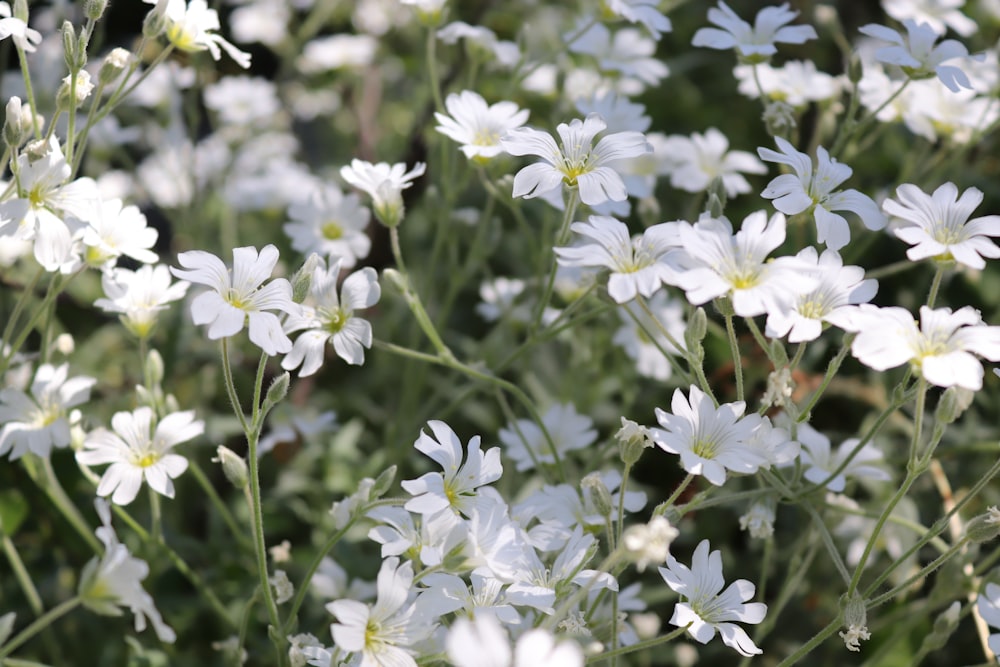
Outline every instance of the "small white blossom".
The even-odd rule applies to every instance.
[[[604,267],[611,270],[608,282],[608,293],[618,304],[633,300],[639,294],[650,298],[674,272],[664,261],[667,254],[680,243],[676,223],[661,223],[648,228],[641,234],[631,238],[627,227],[623,222],[607,216],[590,216],[588,222],[574,222],[569,229],[593,241],[582,245],[554,248],[560,265],[567,266]]]
[[[669,547],[672,541],[679,535],[679,531],[669,523],[667,519],[661,516],[655,516],[646,524],[635,524],[626,529],[622,536],[622,543],[636,564],[637,571],[642,572],[651,563],[659,563],[665,561],[669,553]]]
[[[165,21],[164,31],[169,41],[182,51],[195,52],[208,50],[214,60],[218,61],[221,56],[220,46],[240,67],[246,69],[250,67],[251,55],[240,50],[215,32],[221,28],[217,11],[209,8],[206,0],[190,0],[186,5],[184,0],[158,0],[153,11]],[[143,0],[151,4],[155,0]]]
[[[746,151],[729,151],[729,142],[725,135],[716,128],[709,128],[704,134],[694,133],[689,137],[678,135],[669,136],[655,148],[656,153],[663,156],[672,187],[691,192],[707,191],[715,179],[721,179],[727,196],[731,197],[751,191],[750,185],[742,174],[764,174],[768,170],[757,157]]]
[[[907,257],[914,261],[928,258],[952,259],[973,269],[984,269],[986,264],[983,258],[1000,258],[1000,248],[987,237],[1000,237],[1000,215],[991,215],[968,219],[983,199],[983,192],[976,188],[969,188],[960,195],[954,183],[948,182],[938,187],[930,196],[913,184],[901,184],[896,191],[897,201],[888,197],[883,203],[883,211],[910,224],[894,229],[896,236],[912,246],[907,252]]]
[[[893,46],[880,47],[875,53],[876,60],[886,64],[899,66],[908,77],[915,79],[930,78],[936,76],[950,91],[958,93],[960,88],[972,88],[972,84],[964,71],[959,66],[943,64],[955,59],[968,57],[969,53],[965,46],[956,40],[945,40],[936,45],[939,35],[932,26],[926,23],[918,23],[912,19],[907,19],[902,22],[907,32],[906,37],[896,30],[877,24],[869,24],[860,28],[859,32],[888,43]]]
[[[742,401],[724,404],[716,408],[710,398],[696,386],[691,386],[688,399],[679,388],[674,391],[671,406],[672,414],[656,407],[656,417],[662,429],[650,429],[655,444],[667,452],[679,455],[684,469],[691,474],[702,475],[713,485],[720,486],[726,481],[726,470],[747,474],[756,472],[764,461],[747,445],[761,421],[756,413],[743,417],[746,406]]]
[[[71,443],[71,426],[81,418],[79,412],[71,409],[89,400],[91,389],[96,382],[95,378],[83,376],[68,378],[69,364],[56,365],[44,364],[38,367],[30,388],[30,394],[12,387],[3,389],[0,393],[0,456],[9,453],[11,461],[17,459],[29,452],[41,457],[48,457],[53,447],[62,449]]]
[[[375,212],[380,221],[391,227],[399,224],[403,216],[403,208],[402,191],[412,186],[414,180],[425,173],[426,165],[421,162],[416,163],[408,172],[404,163],[389,164],[384,162],[374,164],[354,158],[350,165],[341,168],[340,175],[349,184],[368,193],[372,199]]]
[[[461,145],[461,150],[468,159],[488,160],[504,151],[499,141],[508,131],[522,126],[526,121],[530,112],[526,109],[519,109],[515,103],[508,101],[503,101],[488,105],[481,95],[473,91],[466,90],[456,94],[449,94],[445,101],[445,106],[449,115],[435,112],[435,118],[439,124],[435,129]]]
[[[669,555],[666,567],[660,567],[659,571],[670,588],[682,596],[683,601],[676,604],[670,623],[679,627],[687,627],[688,634],[700,643],[707,644],[719,631],[725,644],[733,648],[743,656],[754,656],[762,653],[743,629],[731,621],[757,624],[764,620],[768,607],[762,603],[747,603],[755,594],[755,585],[749,581],[742,579],[736,580],[723,591],[725,583],[722,572],[721,551],[710,551],[709,540],[702,540],[694,552],[690,569]]]
[[[292,301],[291,286],[285,278],[279,278],[262,285],[271,275],[279,257],[278,248],[269,244],[259,251],[253,247],[241,247],[233,250],[234,265],[230,271],[218,256],[204,251],[191,251],[180,253],[177,259],[184,269],[171,268],[171,272],[178,278],[210,287],[209,291],[203,292],[191,302],[192,321],[198,325],[209,324],[208,337],[213,340],[234,336],[248,323],[250,340],[269,355],[290,352],[292,343],[282,330],[278,317],[272,310],[293,314],[299,307]]]
[[[508,425],[500,430],[498,436],[504,447],[504,454],[515,460],[517,470],[522,471],[534,468],[536,463],[551,464],[555,462],[555,458],[548,442],[539,426],[530,420],[524,419]],[[551,407],[542,417],[542,421],[546,428],[560,457],[564,456],[569,451],[588,447],[597,439],[597,432],[593,427],[593,421],[590,417],[579,414],[572,404],[558,404]]]
[[[326,184],[312,192],[306,200],[293,203],[288,209],[289,222],[283,225],[283,231],[290,237],[293,249],[305,256],[316,253],[332,262],[337,257],[341,258],[343,268],[349,269],[354,267],[357,261],[368,256],[371,248],[371,240],[366,231],[370,218],[370,211],[361,205],[359,195],[352,193],[345,195],[336,185]]]
[[[148,337],[156,323],[158,314],[167,308],[168,303],[183,299],[190,284],[182,280],[171,284],[171,273],[164,263],[155,266],[147,264],[134,271],[123,268],[117,268],[102,274],[102,286],[106,297],[95,300],[95,305],[106,312],[119,313],[122,322],[126,328],[139,338]]]
[[[0,24],[0,40],[10,37],[16,46],[26,52],[36,52],[36,45],[40,44],[43,36],[37,31],[28,27],[26,22],[18,18],[12,16],[12,11],[8,2],[4,1],[0,3]]]
[[[87,466],[111,464],[105,471],[97,488],[97,495],[105,497],[111,495],[112,502],[118,505],[127,505],[135,499],[144,480],[154,491],[172,499],[175,493],[172,479],[179,477],[188,467],[188,459],[172,452],[172,448],[204,433],[204,422],[195,419],[193,411],[172,413],[153,423],[154,414],[151,408],[144,406],[130,412],[118,412],[112,418],[112,431],[98,429],[88,434],[84,442],[84,448],[76,454],[77,462]]]
[[[859,443],[859,439],[854,438],[846,440],[837,448],[836,452],[832,452],[830,439],[807,424],[800,424],[798,428],[798,439],[802,447],[800,456],[805,469],[804,477],[815,485],[829,479],[825,488],[840,494],[845,488],[848,477],[864,478],[880,481],[886,481],[892,478],[885,470],[874,465],[883,460],[883,453],[868,442],[845,464],[848,457]],[[830,476],[843,466],[842,470],[832,477]]]
[[[636,157],[651,151],[650,147],[642,133],[629,131],[606,135],[593,147],[594,137],[606,128],[606,123],[598,116],[591,114],[584,120],[575,119],[568,124],[562,123],[556,128],[562,142],[558,146],[550,134],[530,128],[517,128],[510,131],[500,141],[507,153],[518,156],[531,155],[540,157],[543,161],[524,167],[515,176],[512,196],[530,198],[549,194],[564,184],[570,187],[578,186],[580,199],[584,204],[597,205],[609,201],[625,201],[629,193],[614,164],[619,160]]]
[[[977,608],[981,617],[985,620],[987,624],[994,628],[1000,629],[1000,586],[991,582],[986,585],[984,592],[978,595],[977,600]],[[1000,657],[1000,633],[994,633],[989,635],[988,642],[990,650],[998,657]]]
[[[843,247],[850,241],[850,229],[846,219],[832,211],[850,211],[856,214],[869,229],[876,230],[884,228],[888,222],[872,199],[853,189],[833,191],[852,174],[852,169],[831,157],[824,147],[817,148],[816,169],[808,155],[798,151],[784,138],[775,137],[780,152],[762,147],[757,150],[762,159],[791,167],[795,173],[781,175],[772,180],[760,195],[765,198],[772,199],[776,209],[787,215],[793,215],[807,210],[814,216],[817,228],[817,240],[835,251]]]
[[[733,10],[720,0],[717,8],[708,9],[708,18],[717,28],[701,28],[696,32],[691,45],[723,50],[735,49],[740,58],[752,62],[763,62],[777,52],[776,42],[799,44],[818,37],[813,26],[805,25],[787,26],[799,13],[789,9],[788,3],[775,7],[765,7],[758,12],[753,26],[739,17]]]
[[[338,259],[328,270],[322,261],[314,270],[307,298],[298,312],[290,313],[284,325],[286,333],[302,332],[282,362],[283,369],[292,370],[301,366],[299,377],[311,375],[319,369],[323,362],[325,346],[328,342],[343,360],[350,364],[359,365],[364,364],[364,349],[372,346],[372,324],[357,315],[356,311],[373,306],[378,302],[381,292],[377,274],[373,268],[367,266],[344,279],[338,297],[337,284],[342,262]]]

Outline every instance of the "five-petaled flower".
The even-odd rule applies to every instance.
[[[742,579],[736,580],[723,591],[724,582],[720,550],[710,551],[709,540],[701,540],[693,555],[691,569],[680,563],[672,556],[668,556],[666,568],[660,566],[659,571],[670,588],[682,596],[684,601],[676,604],[670,623],[679,627],[686,627],[689,634],[696,640],[704,644],[709,642],[718,630],[725,644],[747,657],[762,653],[743,629],[731,621],[757,624],[764,620],[768,607],[763,603],[748,603],[755,593],[755,587],[752,582]]]
[[[708,20],[718,28],[702,28],[697,31],[692,41],[692,45],[722,50],[735,49],[739,57],[746,62],[764,62],[777,52],[775,42],[801,44],[810,39],[815,39],[817,35],[814,28],[808,25],[787,26],[799,13],[789,9],[788,3],[775,7],[765,7],[758,12],[753,26],[739,17],[733,10],[720,0],[717,8],[710,8],[708,12]]]
[[[97,489],[98,496],[110,496],[113,503],[125,506],[134,500],[144,480],[155,491],[169,498],[174,497],[174,487],[171,480],[181,475],[188,467],[187,459],[171,451],[174,446],[204,433],[204,422],[195,419],[193,410],[168,414],[154,424],[152,408],[142,406],[131,412],[118,412],[112,418],[112,431],[98,429],[88,434],[84,442],[84,449],[76,454],[77,461],[85,466],[111,464],[104,473]]]
[[[270,356],[291,351],[293,343],[284,333],[279,319],[274,310],[295,314],[299,307],[292,300],[291,284],[284,278],[275,279],[266,285],[262,284],[271,276],[279,257],[279,252],[275,246],[268,244],[259,253],[255,247],[241,247],[233,250],[234,263],[231,272],[216,255],[202,251],[181,252],[177,260],[185,269],[171,268],[171,272],[178,278],[213,288],[196,297],[190,305],[194,324],[209,324],[208,337],[213,340],[234,336],[248,324],[250,340]]]
[[[907,257],[915,261],[928,258],[952,260],[975,269],[985,269],[985,258],[1000,258],[1000,248],[987,237],[1000,237],[1000,215],[988,215],[969,220],[969,216],[983,200],[983,192],[974,187],[966,189],[960,196],[954,183],[948,182],[938,187],[930,196],[913,184],[901,184],[895,192],[899,200],[887,199],[883,202],[883,210],[889,215],[909,223],[894,230],[897,237],[912,246],[907,252]]]
[[[652,150],[642,133],[633,130],[606,135],[593,145],[594,138],[608,126],[597,114],[590,114],[584,120],[574,119],[569,124],[561,123],[556,128],[562,142],[557,145],[551,134],[530,128],[517,128],[509,131],[500,141],[507,153],[518,156],[531,155],[540,157],[543,161],[524,167],[515,175],[512,196],[529,198],[546,195],[561,186],[578,187],[580,200],[587,205],[594,206],[610,201],[625,201],[629,194],[622,177],[614,168],[615,161],[640,156]]]
[[[973,88],[967,74],[957,66],[943,63],[959,58],[966,58],[969,54],[967,48],[957,40],[947,39],[935,45],[940,36],[929,23],[917,23],[914,19],[905,19],[903,24],[907,32],[906,37],[896,30],[877,24],[869,24],[858,29],[861,33],[892,44],[876,51],[875,56],[878,61],[886,64],[899,66],[909,78],[918,79],[937,77],[943,84],[953,92],[959,92],[960,88]]]

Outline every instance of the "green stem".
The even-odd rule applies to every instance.
[[[230,531],[242,549],[253,550],[253,544],[247,538],[244,530],[242,530],[229,508],[222,499],[202,468],[196,460],[190,460],[189,468],[191,472]]]
[[[27,100],[31,108],[31,117],[33,129],[36,139],[41,138],[41,130],[38,121],[38,108],[36,104],[29,70],[24,49],[20,46],[16,45],[20,66],[25,88]]]
[[[390,239],[392,252],[397,265],[397,269],[401,277],[403,296],[421,328],[432,344],[435,350],[443,357],[454,360],[454,355],[445,344],[424,307],[418,293],[413,288],[405,264],[401,250],[399,236],[398,226],[390,227]]]
[[[426,64],[429,82],[436,110],[443,113],[445,110],[441,95],[439,77],[437,69],[436,48],[436,27],[432,26],[427,29],[426,48]]]
[[[51,625],[57,620],[71,611],[81,604],[82,600],[78,595],[51,609],[37,619],[7,643],[0,647],[0,660],[7,657],[16,649],[40,632]]]
[[[933,309],[941,284],[944,272],[944,268],[939,264],[938,264],[931,286],[929,290],[926,304],[928,308]]]
[[[822,382],[815,392],[811,395],[806,405],[802,407],[797,421],[800,423],[808,421],[811,411],[820,399],[839,369],[849,351],[856,334],[852,333],[847,333],[844,337],[841,349],[835,357],[830,361]]]
[[[835,633],[842,624],[842,617],[839,613],[832,621],[798,649],[779,663],[776,667],[789,667],[797,662],[804,657],[829,637]]]
[[[678,487],[674,491],[668,499],[656,507],[653,512],[653,516],[663,516],[667,510],[672,506],[684,491],[691,483],[695,477],[694,473],[689,473],[682,481]]]
[[[153,542],[163,542],[162,529],[162,519],[161,506],[159,494],[150,487],[148,489],[150,499],[151,519],[150,537]]]
[[[688,626],[680,627],[665,635],[641,641],[631,645],[604,652],[591,656],[586,659],[585,664],[590,664],[609,659],[613,659],[623,655],[652,648],[672,641],[687,631]]]
[[[867,606],[871,608],[887,602],[900,593],[908,589],[916,582],[935,571],[958,553],[967,545],[969,539],[966,535],[946,552],[940,555],[933,561],[925,566],[921,570],[888,591],[868,601]],[[865,597],[873,593],[878,584],[873,584],[869,589]]]
[[[553,248],[563,246],[567,242],[572,221],[579,203],[579,194],[577,188],[570,188],[569,194],[560,228],[557,234]],[[556,275],[558,268],[558,260],[553,256],[551,267],[542,297],[536,307],[530,332],[535,332],[540,326],[544,313],[551,299]]]
[[[298,586],[286,620],[286,624],[283,630],[283,634],[288,634],[291,630],[310,587],[310,582],[322,563],[323,558],[327,555],[354,524],[357,517],[364,515],[367,510],[355,512],[344,526],[335,532],[317,552],[309,565],[303,578]]]
[[[7,534],[2,533],[2,547],[21,588],[24,593],[35,616],[41,616],[44,612],[44,606],[40,596],[13,542]]]
[[[851,576],[834,542],[832,537],[823,520],[812,506],[806,502],[802,502],[802,506],[810,516],[830,556],[832,561],[845,584],[851,583]]]
[[[733,315],[727,310],[724,316],[731,355],[733,360],[736,386],[737,398],[738,401],[745,401],[743,378],[742,359],[734,326]]]
[[[642,319],[630,308],[626,307],[625,311],[656,347],[681,379],[685,385],[693,385],[693,378],[678,362],[673,354],[666,350],[657,339],[657,335],[649,329],[647,322]],[[636,299],[650,320],[657,325],[659,333],[664,334],[668,342],[678,350],[683,351],[683,347],[678,346],[675,340],[652,313],[645,301],[640,295]],[[691,368],[695,367],[685,353],[686,360]],[[700,385],[703,372],[699,374],[698,381]],[[703,386],[703,390],[707,384],[707,378]],[[700,370],[700,365],[696,367]]]
[[[26,465],[34,481],[41,487],[65,518],[96,554],[104,552],[104,547],[94,534],[91,528],[76,506],[64,491],[52,467],[50,458],[40,458],[45,479],[39,480],[36,471]]]

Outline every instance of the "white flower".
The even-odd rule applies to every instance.
[[[646,524],[637,524],[629,526],[622,535],[622,543],[629,555],[636,563],[637,570],[642,573],[648,564],[663,562],[668,557],[670,544],[679,535],[679,531],[665,518],[661,516],[655,516]]]
[[[835,77],[816,69],[814,61],[788,61],[778,68],[767,63],[737,65],[734,69],[734,74],[740,81],[738,89],[743,94],[752,99],[758,98],[762,89],[765,96],[771,100],[780,101],[797,108],[803,107],[814,101],[831,100],[840,96],[843,84],[840,77]]]
[[[938,259],[952,259],[974,269],[985,269],[984,257],[995,258],[1000,257],[1000,248],[987,238],[1000,236],[1000,215],[988,215],[969,220],[969,216],[983,200],[983,192],[976,188],[969,188],[960,195],[954,183],[949,182],[940,186],[929,196],[913,184],[901,184],[896,191],[899,202],[888,197],[883,203],[883,210],[888,214],[911,224],[893,230],[896,236],[912,246],[907,252],[908,258],[915,261],[932,257]]]
[[[773,499],[757,500],[751,505],[748,511],[739,518],[740,530],[748,531],[753,539],[766,539],[772,536],[774,532],[774,522],[776,518],[776,508]]]
[[[506,315],[514,321],[531,322],[531,313],[527,308],[514,306],[517,297],[525,290],[525,282],[520,279],[514,279],[501,276],[489,281],[480,284],[479,295],[482,301],[475,306],[476,312],[485,320],[491,322],[495,321]]]
[[[372,343],[372,330],[369,322],[355,315],[355,311],[373,306],[379,299],[381,293],[375,270],[369,266],[353,273],[344,280],[338,297],[337,285],[341,264],[339,260],[327,270],[322,260],[313,272],[308,297],[298,313],[290,313],[284,325],[287,333],[303,330],[282,362],[282,367],[289,371],[301,366],[300,377],[314,374],[322,365],[325,346],[329,342],[341,358],[349,364],[360,365],[364,363],[364,348],[370,348]]]
[[[943,387],[957,386],[976,391],[982,388],[983,368],[976,355],[992,361],[1000,361],[1000,326],[989,326],[983,323],[980,312],[968,305],[953,312],[950,308],[933,309],[921,306],[919,327],[908,310],[898,307],[879,308],[863,304],[830,319],[834,324],[848,331],[859,332],[852,345],[852,354],[864,364],[876,370],[882,371],[910,362],[929,383]]]
[[[798,295],[787,310],[776,310],[769,312],[765,332],[770,337],[781,337],[788,335],[789,342],[797,343],[817,339],[821,333],[825,322],[834,317],[845,307],[870,301],[875,295],[878,285],[874,279],[864,279],[865,270],[857,266],[843,266],[841,257],[835,250],[827,249],[820,256],[814,247],[806,247],[794,257],[801,263],[800,271],[816,280],[817,284],[811,291]]]
[[[435,112],[435,117],[438,123],[437,130],[462,145],[461,149],[467,158],[487,160],[503,152],[499,141],[509,130],[522,126],[529,116],[530,111],[519,109],[514,102],[502,101],[489,106],[482,96],[473,91],[465,90],[458,94],[450,93],[444,102],[449,115]]]
[[[105,546],[105,553],[100,559],[96,557],[87,564],[81,574],[78,592],[85,607],[98,614],[108,616],[121,616],[120,606],[127,606],[135,616],[134,626],[137,632],[144,631],[148,616],[159,639],[167,643],[173,643],[177,637],[174,631],[164,623],[151,597],[142,587],[141,582],[149,575],[149,568],[146,562],[131,555],[126,546],[120,543],[111,525],[110,509],[106,501],[99,499],[94,503],[103,525],[94,532]]]
[[[317,38],[306,43],[295,63],[302,74],[318,74],[343,68],[351,68],[358,69],[366,67],[373,62],[379,41],[370,35],[357,35],[341,33]]]
[[[691,192],[707,191],[716,178],[721,179],[727,196],[731,197],[751,191],[751,187],[742,173],[763,174],[768,170],[753,154],[745,151],[729,151],[729,142],[725,135],[716,128],[709,128],[704,134],[694,133],[689,137],[673,134],[655,148],[656,153],[661,155],[667,167],[672,187]]]
[[[638,294],[650,298],[674,272],[664,261],[667,254],[680,243],[676,223],[662,223],[647,228],[641,236],[631,237],[627,227],[624,223],[609,216],[589,216],[588,222],[575,222],[570,226],[571,230],[594,241],[582,245],[554,248],[559,264],[565,266],[606,267],[611,271],[608,281],[608,293],[618,304],[633,300]]]
[[[28,27],[25,21],[12,16],[11,8],[8,2],[0,2],[0,22],[0,40],[10,37],[17,47],[27,52],[36,52],[36,45],[41,43],[42,39],[41,33]]]
[[[71,439],[70,426],[80,418],[79,412],[71,409],[89,400],[91,387],[96,383],[96,379],[84,376],[68,378],[69,364],[63,364],[57,367],[50,364],[43,364],[37,369],[30,388],[30,395],[18,389],[8,387],[0,392],[0,456],[10,452],[10,459],[14,460],[30,452],[41,457],[48,457],[53,447],[62,448],[70,444]]]
[[[479,504],[478,487],[489,484],[501,478],[500,447],[494,447],[482,453],[480,436],[475,436],[469,441],[464,466],[462,443],[452,429],[444,422],[431,419],[428,423],[435,437],[429,436],[422,430],[414,444],[415,448],[435,461],[443,468],[443,472],[429,472],[414,480],[401,481],[401,486],[413,497],[403,506],[406,510],[419,514],[430,515],[447,508],[466,515]]]
[[[402,190],[410,187],[415,179],[425,173],[426,165],[421,162],[416,163],[412,169],[407,172],[405,163],[390,164],[383,162],[375,164],[353,158],[350,166],[341,167],[340,175],[349,184],[368,193],[372,198],[375,212],[379,219],[388,226],[395,226],[402,220],[403,214]]]
[[[448,24],[436,33],[438,38],[446,44],[455,44],[460,39],[466,39],[466,48],[475,51],[485,52],[488,66],[499,66],[505,69],[512,69],[518,64],[521,58],[520,49],[516,43],[505,40],[499,40],[493,30],[480,26],[473,26],[461,21],[457,21]]]
[[[902,22],[907,31],[907,36],[885,26],[871,23],[860,28],[859,32],[894,45],[880,48],[875,53],[876,60],[886,64],[899,66],[909,78],[918,79],[936,77],[953,92],[958,92],[960,88],[973,88],[968,77],[958,66],[942,64],[957,58],[966,58],[969,54],[965,46],[956,40],[945,40],[935,46],[939,35],[932,26],[926,23],[918,23],[912,19],[907,19]]]
[[[44,150],[44,156],[32,155],[33,151],[26,149],[18,156],[17,165],[20,196],[0,204],[0,235],[12,235],[19,240],[34,241],[34,255],[39,264],[48,271],[72,272],[79,264],[78,249],[74,241],[74,234],[92,217],[93,207],[98,198],[97,184],[90,178],[80,178],[67,183],[72,171],[64,156],[57,139],[53,136],[47,144],[36,143],[34,151]]]
[[[804,477],[814,484],[822,483],[841,467],[860,442],[857,438],[847,439],[839,445],[835,453],[831,451],[831,443],[830,439],[807,424],[799,424],[797,436],[802,447],[800,455],[802,463],[805,468]],[[865,478],[880,481],[887,481],[892,478],[886,471],[872,464],[883,461],[883,452],[867,442],[836,475],[826,484],[826,488],[838,494],[845,489],[847,477]]]
[[[155,228],[148,227],[146,218],[135,205],[124,206],[121,199],[99,200],[94,201],[93,216],[88,227],[83,230],[82,242],[87,248],[85,252],[85,261],[92,266],[110,268],[118,257],[123,255],[147,264],[157,263],[159,257],[152,249],[159,235]]]
[[[670,588],[682,596],[684,601],[676,604],[670,623],[679,627],[688,626],[687,632],[695,639],[704,644],[709,642],[719,631],[725,644],[745,656],[757,655],[762,653],[743,629],[730,621],[739,621],[752,624],[760,623],[766,615],[767,607],[764,603],[747,603],[755,594],[755,585],[748,580],[738,579],[723,591],[724,583],[720,550],[710,552],[709,540],[702,540],[694,552],[690,569],[669,555],[666,568],[660,566],[659,571]]]
[[[649,300],[647,305],[655,317],[655,322],[640,308],[634,303],[623,304],[618,310],[622,325],[614,334],[612,342],[623,348],[627,356],[635,362],[636,370],[639,375],[662,381],[668,380],[672,374],[672,367],[666,354],[681,354],[661,331],[661,326],[669,332],[675,341],[682,345],[686,328],[683,302],[670,296],[665,289],[653,295]]]
[[[618,72],[626,79],[617,83],[622,92],[642,93],[643,85],[657,86],[669,73],[669,68],[660,59],[656,58],[656,42],[646,37],[638,30],[629,28],[618,29],[613,35],[607,27],[599,22],[592,25],[567,46],[571,52],[589,55],[596,59],[600,70],[604,72]],[[582,27],[579,23],[570,33],[578,31]]]
[[[544,161],[523,168],[515,175],[512,196],[530,198],[547,194],[565,184],[570,187],[578,186],[581,201],[589,206],[611,201],[625,201],[628,193],[622,178],[612,165],[615,161],[639,156],[652,150],[641,132],[620,132],[604,136],[596,145],[592,147],[594,137],[606,128],[606,123],[593,113],[584,120],[575,119],[569,124],[561,123],[556,127],[562,143],[558,146],[550,134],[530,128],[517,128],[508,132],[500,143],[509,154],[520,156],[534,154]]]
[[[1000,586],[992,582],[987,584],[984,592],[978,595],[977,600],[977,608],[981,617],[993,628],[1000,628]],[[997,656],[1000,657],[1000,633],[989,634],[988,642],[990,650]]]
[[[445,642],[448,659],[457,667],[573,667],[583,667],[585,660],[583,651],[578,644],[571,640],[559,641],[545,629],[532,629],[519,636],[512,651],[507,634],[500,622],[494,616],[477,614],[472,620],[462,617],[457,618],[450,628]]]
[[[504,453],[516,462],[517,471],[533,469],[537,463],[555,463],[553,453],[542,431],[537,424],[529,420],[518,420],[500,429],[498,436],[504,447]],[[597,439],[597,431],[593,429],[593,420],[589,417],[579,414],[572,404],[555,404],[542,417],[542,421],[553,441],[556,450],[561,458],[569,451],[588,447]]]
[[[274,575],[268,578],[269,584],[275,588],[275,602],[280,605],[294,597],[294,587],[288,577],[286,572],[282,570],[275,570]]]
[[[585,97],[578,98],[574,103],[577,110],[585,116],[592,114],[597,114],[606,122],[608,130],[612,132],[625,131],[632,131],[647,132],[653,120],[647,115],[644,104],[632,102],[627,96],[611,91],[595,92]]]
[[[717,8],[710,8],[708,12],[708,20],[719,28],[701,28],[696,32],[691,45],[723,50],[735,48],[739,57],[750,62],[763,62],[777,52],[775,42],[799,44],[817,37],[815,29],[809,25],[787,26],[799,13],[789,9],[788,3],[775,7],[765,7],[758,12],[753,26],[742,19],[730,8],[720,0]]]
[[[657,0],[607,0],[604,4],[610,12],[623,18],[632,23],[640,23],[650,32],[654,39],[659,40],[662,32],[670,32],[672,28],[671,21],[659,9]]]
[[[103,429],[98,429],[88,434],[84,442],[84,449],[76,453],[77,462],[87,466],[111,464],[104,473],[97,489],[97,495],[105,497],[112,494],[112,502],[118,505],[127,505],[134,500],[144,480],[155,491],[169,498],[174,498],[174,487],[171,480],[181,475],[188,467],[187,459],[171,451],[174,446],[204,433],[204,422],[195,419],[193,411],[170,413],[153,424],[153,409],[143,406],[131,412],[117,412],[112,418],[113,432]]]
[[[140,338],[148,337],[156,323],[158,313],[167,308],[168,303],[183,298],[190,284],[182,280],[171,285],[171,275],[167,266],[162,264],[154,266],[147,264],[134,271],[123,268],[117,268],[102,274],[102,285],[106,298],[98,298],[94,305],[106,312],[120,313],[121,322],[135,335]]]
[[[679,388],[674,391],[671,406],[672,414],[656,407],[655,414],[662,429],[651,429],[652,441],[663,450],[680,456],[683,468],[691,474],[702,475],[712,484],[720,486],[726,481],[726,470],[742,473],[754,473],[765,462],[748,444],[760,422],[760,416],[753,414],[743,417],[746,405],[743,401],[724,404],[716,408],[710,398],[696,386],[691,386],[688,400]]]
[[[413,566],[409,561],[399,566],[399,558],[391,557],[383,561],[377,579],[378,598],[372,606],[354,600],[342,599],[329,603],[326,608],[339,620],[331,626],[334,643],[344,651],[357,654],[363,667],[389,665],[396,667],[416,667],[413,645],[429,636],[434,627],[417,610],[414,604],[407,604],[407,599],[413,584]]]
[[[812,161],[807,154],[799,152],[786,139],[775,137],[780,152],[762,147],[758,148],[758,153],[763,160],[791,166],[795,174],[783,174],[772,180],[760,195],[765,198],[772,199],[776,209],[789,216],[808,210],[814,215],[817,227],[817,241],[836,251],[846,245],[850,239],[850,229],[846,219],[832,211],[850,211],[856,214],[869,229],[876,230],[884,228],[887,222],[875,202],[870,198],[853,189],[833,191],[852,174],[852,168],[833,159],[823,147],[817,148],[817,164],[814,172]]]
[[[734,233],[730,222],[724,218],[703,218],[694,225],[681,221],[680,236],[685,258],[679,260],[683,270],[670,281],[685,290],[689,303],[700,305],[712,299],[728,295],[732,300],[734,311],[737,315],[750,317],[783,309],[797,294],[811,290],[815,285],[814,281],[798,272],[794,258],[784,257],[769,261],[766,256],[785,241],[786,219],[778,212],[768,220],[765,211],[758,211],[745,218],[739,232]]]
[[[273,82],[261,77],[242,76],[224,76],[217,81],[204,87],[203,96],[205,106],[218,114],[219,124],[245,127],[270,124],[282,109],[282,101],[278,98],[277,87]]]
[[[882,0],[882,7],[888,15],[900,22],[910,19],[923,23],[927,23],[937,32],[943,36],[949,27],[964,37],[972,36],[978,29],[977,23],[958,10],[966,3],[966,0]]]
[[[291,221],[283,225],[283,230],[291,239],[293,248],[306,257],[315,252],[331,261],[336,257],[342,258],[342,268],[352,268],[358,260],[368,256],[371,246],[371,240],[366,231],[370,216],[369,210],[360,205],[360,198],[354,193],[345,195],[336,185],[326,184],[312,192],[307,200],[294,203],[288,208],[288,215]]]
[[[169,41],[182,51],[193,52],[208,50],[214,60],[218,61],[221,56],[220,46],[241,68],[247,69],[250,65],[251,57],[249,53],[241,51],[221,36],[213,32],[221,28],[217,11],[209,8],[206,0],[192,0],[185,6],[185,0],[158,0],[155,7],[152,11],[165,20],[164,31]],[[154,0],[143,0],[150,4]]]
[[[290,352],[292,343],[282,330],[280,322],[273,309],[293,314],[299,309],[292,299],[291,286],[285,278],[274,279],[266,285],[262,285],[271,275],[279,257],[279,252],[275,246],[268,244],[259,253],[255,247],[241,247],[233,250],[233,266],[231,272],[218,257],[203,251],[189,251],[178,254],[178,261],[185,269],[170,268],[175,277],[213,288],[197,296],[191,303],[192,319],[196,325],[209,324],[208,337],[214,340],[235,335],[248,323],[250,340],[269,355]]]

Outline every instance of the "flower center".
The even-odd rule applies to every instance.
[[[500,134],[495,128],[486,127],[486,128],[478,128],[473,137],[472,144],[478,146],[495,146],[499,142]]]
[[[234,307],[241,310],[247,310],[248,303],[246,302],[240,292],[235,288],[229,288],[224,296],[224,300]]]
[[[166,35],[169,41],[175,45],[175,47],[183,51],[192,52],[205,50],[205,47],[201,45],[196,41],[200,32],[182,21],[180,22],[169,22],[166,31]]]
[[[826,312],[824,305],[820,302],[815,300],[809,300],[799,305],[798,310],[799,314],[804,318],[817,320],[822,319]]]
[[[154,452],[147,452],[136,461],[136,465],[142,468],[147,468],[155,464],[159,460],[159,456]]]
[[[320,309],[317,314],[323,323],[323,328],[332,334],[335,334],[341,331],[350,317],[350,313],[341,308],[335,308],[333,309]]]
[[[935,220],[932,230],[932,235],[934,239],[943,245],[951,245],[959,243],[964,240],[964,235],[961,228],[950,225],[947,221]]]
[[[717,455],[720,443],[718,439],[711,438],[699,437],[694,443],[692,447],[692,452],[701,458],[706,459],[714,459]]]
[[[335,221],[328,221],[322,225],[321,232],[324,238],[328,240],[335,240],[340,239],[343,235],[343,227]]]

